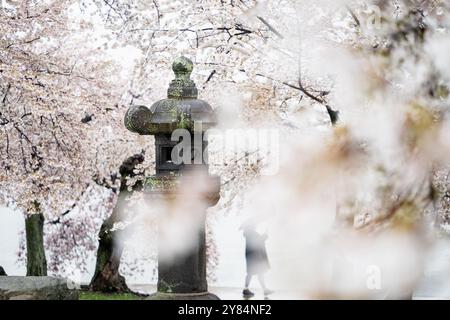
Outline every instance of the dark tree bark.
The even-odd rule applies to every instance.
[[[130,291],[126,284],[125,279],[119,272],[120,262],[123,251],[123,246],[120,240],[120,230],[111,231],[114,225],[114,223],[120,221],[120,212],[125,195],[121,194],[118,199],[118,202],[110,217],[103,222],[99,234],[99,245],[97,253],[97,258],[95,272],[90,284],[90,289],[95,291],[110,292],[126,292]]]
[[[339,118],[339,111],[333,110],[330,106],[326,105],[327,112],[329,116],[331,124],[334,126],[338,122]]]
[[[27,257],[27,276],[47,276],[47,263],[45,253],[43,236],[44,236],[43,228],[44,224],[44,216],[40,213],[36,213],[28,216],[25,220],[26,235]]]
[[[120,262],[123,251],[123,247],[121,234],[124,230],[119,230],[111,231],[115,223],[121,221],[122,217],[123,209],[126,204],[127,190],[126,182],[127,178],[135,176],[134,171],[137,165],[144,161],[144,156],[142,153],[133,156],[125,160],[119,169],[120,175],[120,188],[117,203],[110,217],[103,222],[99,234],[99,245],[97,253],[97,258],[95,272],[90,284],[90,289],[95,291],[110,292],[130,292],[124,277],[119,273]],[[115,192],[117,192],[114,188],[110,188]],[[134,189],[140,187],[135,185]]]

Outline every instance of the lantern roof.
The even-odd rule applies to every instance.
[[[131,106],[128,110],[125,116],[125,125],[130,131],[142,134],[148,134],[153,135],[161,133],[170,133],[177,129],[185,129],[193,131],[195,122],[201,124],[201,130],[204,131],[213,126],[217,123],[216,116],[211,106],[205,101],[198,99],[198,91],[194,81],[190,78],[193,68],[193,64],[191,60],[183,56],[174,60],[172,67],[176,78],[172,80],[167,91],[167,98],[157,101],[149,109],[145,106]]]

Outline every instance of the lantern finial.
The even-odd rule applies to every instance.
[[[189,59],[183,56],[179,57],[179,58],[175,59],[172,65],[172,69],[175,73],[176,79],[185,78],[189,79],[191,73],[193,69],[193,62]]]
[[[189,59],[183,56],[175,59],[172,65],[172,69],[175,74],[175,78],[170,84],[168,91],[168,98],[177,99],[196,99],[198,95],[198,92],[195,84],[190,78],[193,68],[193,62]]]

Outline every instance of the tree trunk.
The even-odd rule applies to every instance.
[[[43,236],[44,216],[40,213],[29,215],[25,220],[26,234],[27,256],[27,276],[47,276],[47,263],[45,255],[44,242]]]
[[[122,192],[119,196],[117,203],[110,217],[103,222],[99,234],[99,245],[97,253],[97,258],[95,272],[90,284],[90,289],[95,291],[108,292],[128,292],[130,291],[123,276],[119,273],[120,262],[123,251],[123,245],[120,236],[121,230],[111,231],[115,222],[118,222],[120,217],[124,202],[125,192]]]
[[[119,273],[120,262],[123,251],[123,246],[121,234],[124,230],[119,230],[111,231],[115,223],[122,221],[124,210],[126,203],[126,198],[128,194],[127,178],[136,176],[135,170],[137,165],[141,164],[144,160],[144,153],[142,152],[126,159],[119,168],[120,178],[120,186],[118,198],[116,205],[110,217],[103,222],[99,234],[99,245],[97,253],[97,258],[95,272],[90,284],[90,289],[95,291],[110,292],[131,292],[126,283],[125,278]],[[138,182],[132,189],[137,190],[142,186]]]

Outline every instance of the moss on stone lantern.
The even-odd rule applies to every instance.
[[[149,108],[145,106],[131,106],[125,114],[124,123],[127,129],[141,135],[155,135],[156,175],[144,178],[144,191],[151,201],[171,201],[190,189],[183,186],[196,184],[200,179],[198,175],[188,175],[189,169],[202,169],[202,182],[210,186],[199,195],[195,195],[204,205],[199,212],[192,213],[202,216],[201,223],[198,227],[198,241],[181,257],[175,257],[169,261],[158,258],[158,292],[152,295],[152,299],[219,299],[207,291],[206,268],[205,221],[207,207],[215,205],[219,201],[220,183],[220,178],[216,176],[208,176],[207,159],[202,158],[207,146],[207,141],[204,137],[205,131],[215,125],[217,121],[215,113],[208,103],[199,99],[197,87],[190,77],[193,69],[193,62],[185,57],[178,57],[173,63],[172,68],[175,74],[175,79],[171,82],[167,91],[167,98],[158,101]],[[173,148],[180,142],[173,138],[173,132],[178,129],[185,129],[191,136],[191,145],[192,153],[201,152],[201,163],[175,163],[172,158]],[[201,134],[201,141],[200,146],[195,146],[194,134]]]

